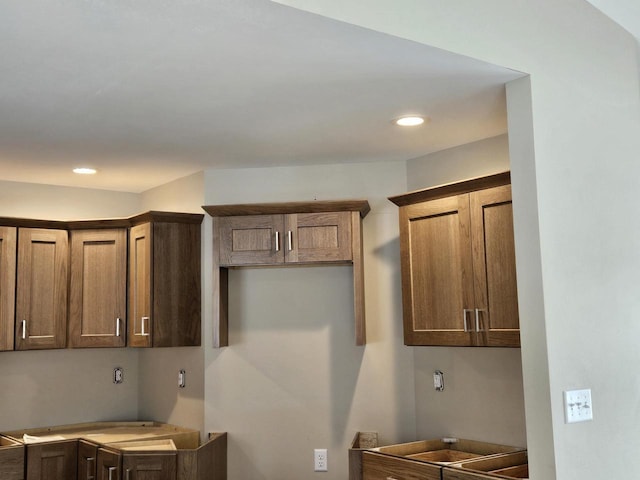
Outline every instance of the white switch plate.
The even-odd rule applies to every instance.
[[[564,392],[565,423],[574,423],[592,420],[593,416],[591,394],[591,389],[582,389],[580,390],[572,390]]]

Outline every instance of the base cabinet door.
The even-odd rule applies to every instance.
[[[76,440],[67,441],[27,445],[26,480],[77,480],[77,462],[78,446]]]
[[[98,446],[84,440],[80,440],[78,443],[78,469],[77,480],[95,480],[96,476],[96,471]]]

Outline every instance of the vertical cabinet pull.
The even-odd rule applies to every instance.
[[[475,318],[476,328],[476,332],[480,332],[485,330],[483,329],[481,329],[480,326],[479,316],[479,312],[486,312],[486,309],[477,309],[476,307],[475,312]]]
[[[150,334],[146,332],[145,325],[145,321],[149,323],[150,317],[146,316],[142,316],[144,317],[141,317],[141,335],[143,336],[147,336]]]
[[[116,337],[120,337],[121,335],[121,318],[117,318],[116,321]]]
[[[292,251],[292,231],[289,230],[288,233],[288,250],[291,251]]]
[[[23,340],[26,339],[26,320],[23,319],[21,323],[22,323],[22,338]]]
[[[117,469],[117,467],[108,467],[108,480],[116,480],[113,478],[113,474]]]
[[[94,480],[95,476],[93,474],[93,469],[91,466],[92,463],[96,461],[94,457],[88,457],[87,459],[86,457],[87,466],[86,479],[89,480]]]
[[[275,233],[275,250],[277,253],[280,249],[279,233],[277,230]]]
[[[130,473],[131,469],[126,469],[125,472],[125,479],[123,480],[130,480]]]
[[[467,320],[467,313],[470,313],[474,311],[471,309],[463,309],[463,324],[464,332],[467,333],[471,331],[468,327]]]

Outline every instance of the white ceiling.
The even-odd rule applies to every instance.
[[[0,6],[0,180],[45,183],[138,192],[206,168],[219,168],[403,160],[507,132],[504,83],[521,75],[516,72],[292,9],[266,0],[135,0],[3,0]],[[430,115],[430,124],[407,131],[391,125],[390,118],[414,112]],[[71,174],[71,167],[87,164],[99,168],[99,174],[89,178]]]

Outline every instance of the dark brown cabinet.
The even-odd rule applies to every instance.
[[[128,324],[128,345],[136,347],[158,347],[199,346],[201,341],[201,227],[202,215],[190,214],[162,214],[157,211],[135,219],[129,233],[129,301]]]
[[[77,476],[77,468],[78,448],[77,441],[73,440],[67,441],[59,441],[26,445],[26,480],[49,480],[53,479],[76,480]]]
[[[127,230],[123,228],[98,230],[74,230],[70,232],[71,246],[69,321],[69,347],[124,347],[126,339],[127,243]]]
[[[14,227],[0,227],[0,351],[13,350],[14,344],[15,318],[15,293],[16,269],[17,229]]]
[[[68,286],[68,235],[66,230],[30,228],[18,228],[18,245],[17,268],[15,350],[64,348],[66,346]]]
[[[516,347],[520,345],[511,194],[508,173],[425,190],[390,198],[399,206],[404,330],[405,345],[488,346]]]
[[[344,201],[329,201],[207,206],[203,207],[213,218],[213,249],[214,265],[213,272],[214,294],[214,347],[228,346],[228,268],[254,266],[319,265],[326,264],[353,264],[355,332],[357,345],[364,345],[366,341],[364,302],[364,274],[362,244],[362,220],[370,210],[367,200],[348,200]]]

